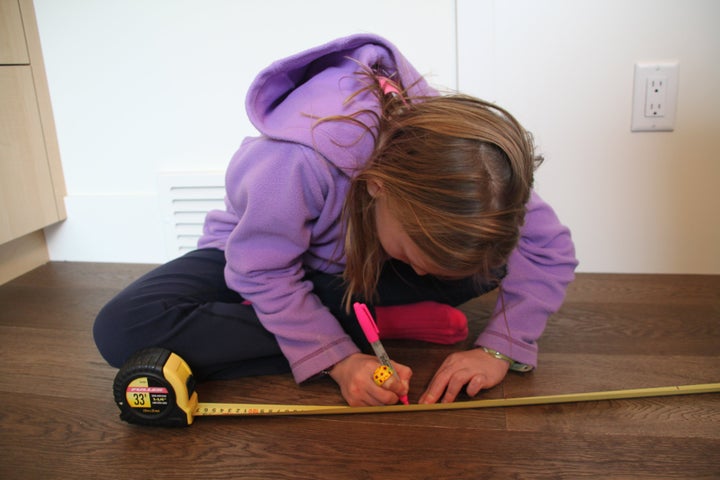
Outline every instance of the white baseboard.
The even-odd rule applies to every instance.
[[[92,195],[66,196],[65,201],[68,214],[68,219],[45,230],[50,261],[77,261],[123,263],[163,263],[167,258],[165,247],[163,225],[157,194],[130,194],[126,195]]]
[[[194,249],[201,234],[205,215],[209,209],[224,208],[224,172],[185,172],[181,173],[161,173],[158,177],[158,192],[145,194],[91,195],[69,195],[65,199],[68,216],[67,220],[45,230],[50,260],[131,263],[162,263]]]

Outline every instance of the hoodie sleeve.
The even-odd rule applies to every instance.
[[[527,206],[525,222],[518,245],[510,255],[507,266],[508,272],[502,283],[495,308],[487,327],[476,340],[475,345],[488,347],[503,353],[518,362],[537,366],[537,340],[544,330],[549,316],[559,309],[564,299],[567,286],[574,278],[574,271],[577,264],[573,243],[568,229],[560,223],[554,211],[533,191]]]
[[[312,291],[314,285],[304,279],[303,258],[311,244],[313,226],[325,205],[328,193],[332,188],[332,176],[310,148],[287,142],[280,142],[263,138],[246,142],[231,162],[226,178],[228,209],[237,217],[237,224],[229,237],[225,248],[227,261],[225,274],[227,285],[251,302],[263,326],[274,334],[283,353],[290,363],[295,379],[299,383],[359,350],[334,317]]]

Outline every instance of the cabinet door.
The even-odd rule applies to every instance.
[[[42,125],[30,66],[2,66],[0,70],[0,244],[44,227],[59,220],[60,216],[57,208],[45,145]]]
[[[0,65],[21,64],[29,64],[29,58],[26,46],[21,14],[20,8],[17,0],[0,0]]]

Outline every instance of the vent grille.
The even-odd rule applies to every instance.
[[[205,217],[208,211],[215,209],[224,209],[225,190],[224,185],[224,173],[220,172],[198,172],[200,173],[164,174],[159,175],[159,184],[160,198],[165,226],[165,232],[166,254],[169,259],[175,258],[197,248],[197,243],[202,233],[202,229]]]

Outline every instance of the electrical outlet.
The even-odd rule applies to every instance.
[[[656,76],[648,77],[646,84],[646,90],[644,116],[650,118],[664,117],[667,106],[667,77],[665,76],[658,75]]]
[[[635,65],[633,105],[631,131],[674,131],[677,101],[678,81],[678,63],[666,63],[648,64],[640,63]]]

